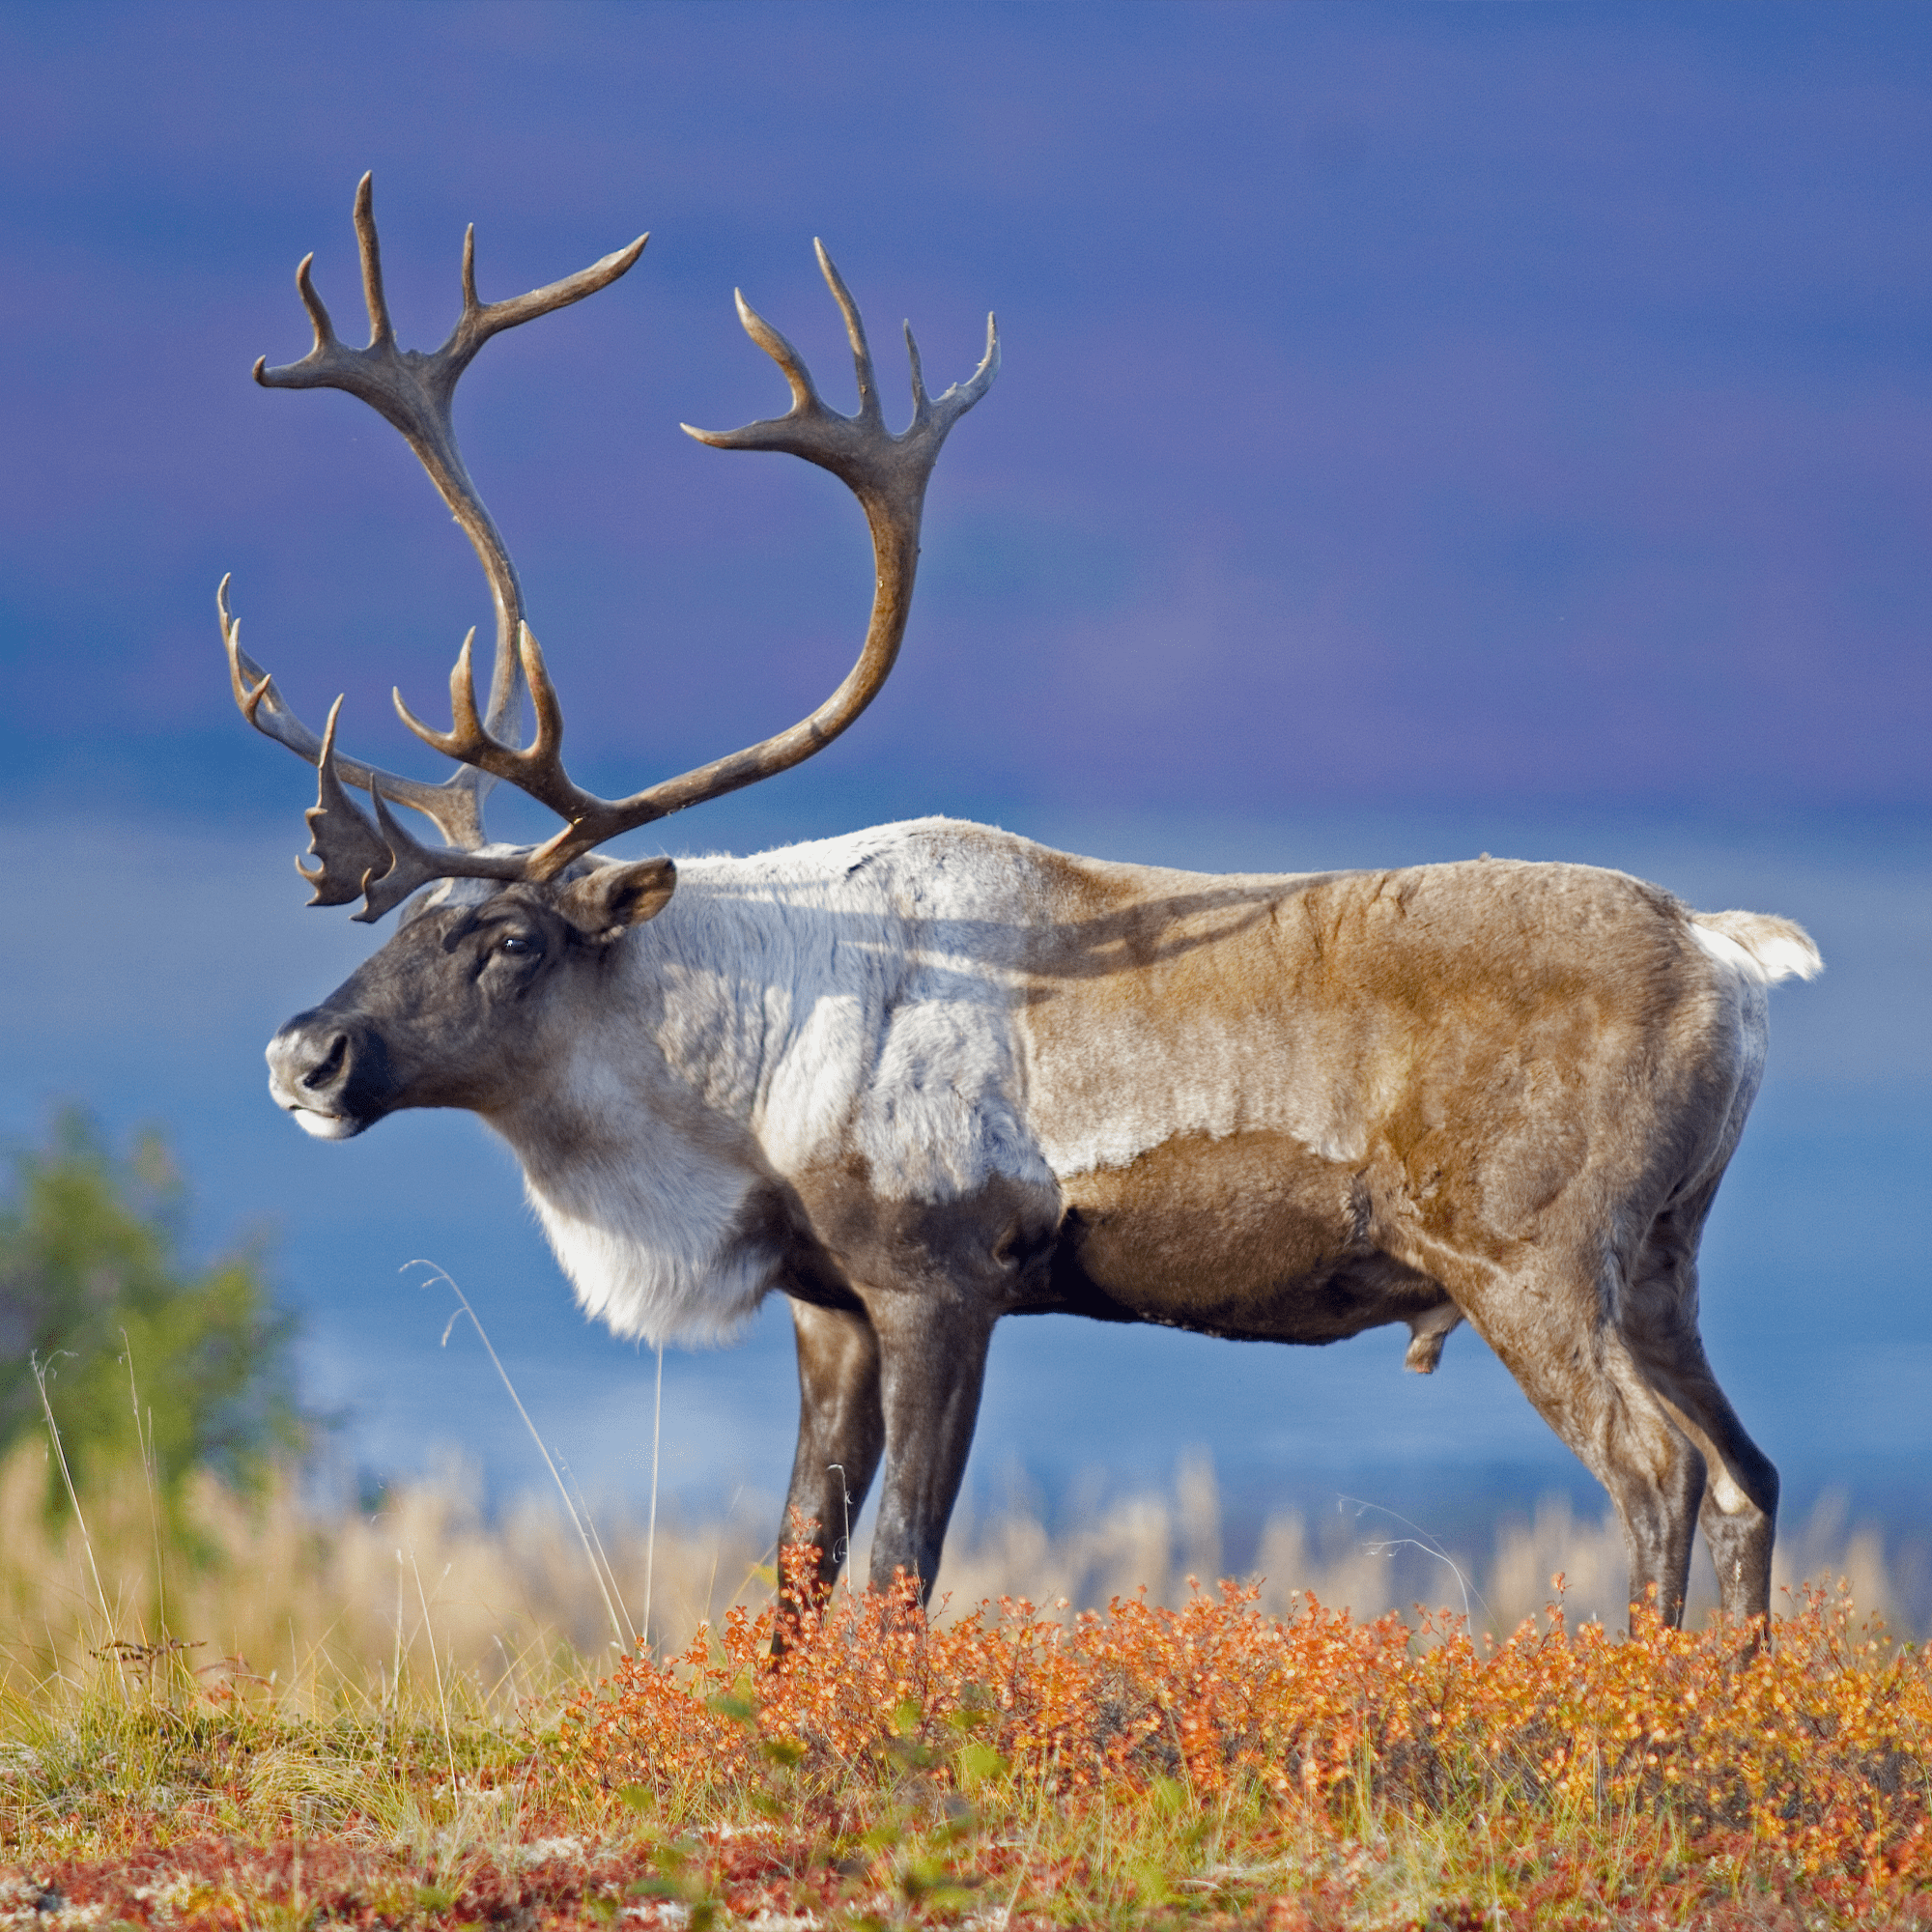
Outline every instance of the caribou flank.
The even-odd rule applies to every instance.
[[[220,609],[237,700],[252,722],[318,766],[316,901],[405,909],[398,934],[322,1005],[290,1020],[269,1047],[271,1094],[312,1134],[342,1139],[407,1106],[468,1107],[506,1138],[581,1304],[619,1334],[656,1341],[728,1333],[776,1289],[797,1324],[802,1417],[783,1538],[841,1521],[883,1468],[872,1582],[903,1569],[930,1587],[971,1439],[990,1331],[1003,1315],[1055,1311],[1307,1344],[1405,1323],[1409,1368],[1432,1372],[1450,1330],[1469,1320],[1613,1498],[1626,1533],[1633,1593],[1678,1619],[1700,1519],[1730,1615],[1765,1616],[1778,1479],[1719,1389],[1697,1332],[1697,1241],[1762,1075],[1768,985],[1821,964],[1798,926],[1753,913],[1696,914],[1662,890],[1610,870],[1491,860],[1373,872],[1213,877],[1069,857],[993,829],[931,818],[747,858],[610,863],[592,849],[614,834],[797,763],[849,724],[884,682],[905,630],[924,484],[947,430],[992,384],[997,339],[970,382],[928,400],[912,352],[914,420],[901,437],[886,431],[858,311],[821,250],[858,367],[859,414],[827,410],[794,351],[740,300],[741,319],[791,384],[788,414],[704,441],[799,454],[841,476],[868,516],[879,582],[860,662],[825,705],[778,737],[617,802],[592,798],[563,773],[560,707],[525,619],[515,570],[461,463],[448,415],[455,381],[487,335],[591,293],[628,270],[643,243],[512,302],[480,304],[466,244],[462,320],[434,355],[399,352],[387,321],[367,180],[355,205],[372,342],[345,349],[301,266],[315,349],[263,384],[349,388],[402,429],[478,550],[497,603],[497,655],[487,709],[479,716],[467,641],[451,682],[453,728],[410,725],[460,768],[437,786],[354,763],[297,719]],[[480,804],[500,778],[554,808],[564,829],[529,850],[487,843]],[[426,812],[448,843],[425,847],[402,829],[390,803]],[[516,745],[523,682],[537,712],[530,746]],[[818,1577],[829,1587],[839,1558],[829,1533]]]

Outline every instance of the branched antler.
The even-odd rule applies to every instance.
[[[520,664],[515,640],[523,619],[522,590],[508,551],[466,469],[454,433],[451,408],[457,381],[491,335],[582,298],[617,279],[639,259],[647,236],[562,281],[507,300],[484,304],[475,292],[473,226],[465,235],[460,319],[441,348],[427,354],[398,349],[384,288],[371,177],[365,174],[355,191],[355,221],[371,332],[367,348],[343,345],[312,280],[313,254],[299,264],[296,284],[314,329],[314,346],[298,363],[272,368],[258,357],[253,376],[266,388],[341,387],[371,405],[404,434],[478,554],[496,607],[497,651],[491,685],[490,719],[495,732],[516,735],[521,709]],[[379,819],[389,819],[383,799],[408,805],[429,817],[457,855],[476,853],[486,842],[480,804],[494,778],[468,765],[439,784],[407,778],[335,753],[333,723],[321,737],[289,707],[273,678],[242,648],[224,577],[216,603],[237,704],[251,724],[319,768],[318,804],[308,813],[318,867],[300,867],[317,890],[311,903],[344,903],[363,895],[367,882],[384,879],[382,910],[396,902],[404,870],[419,873],[413,884],[472,868],[439,860],[441,871],[422,871],[428,853],[405,833],[402,846],[384,847],[377,828],[344,792],[345,783],[372,792]],[[414,862],[406,868],[389,863],[407,847]],[[497,858],[484,876],[511,876]]]
[[[874,544],[877,582],[870,621],[859,658],[838,689],[806,719],[764,741],[619,800],[605,800],[571,781],[561,762],[562,716],[539,645],[526,624],[519,634],[519,655],[536,713],[537,736],[528,750],[514,750],[477,717],[469,639],[451,674],[452,729],[444,734],[424,724],[396,699],[402,720],[434,749],[515,784],[565,819],[567,827],[530,855],[526,877],[547,878],[608,838],[790,768],[831,742],[866,709],[895,663],[910,611],[925,487],[952,425],[987,391],[999,370],[996,322],[989,315],[986,352],[972,378],[934,400],[926,395],[916,340],[906,327],[914,407],[912,423],[897,437],[885,428],[869,349],[859,310],[822,243],[814,243],[819,266],[845,321],[861,398],[858,414],[846,416],[825,406],[797,350],[736,294],[736,305],[747,333],[775,359],[793,390],[788,413],[724,433],[685,428],[695,439],[720,448],[784,451],[829,469],[851,488],[867,513]]]
[[[512,560],[465,467],[454,434],[451,410],[457,382],[487,340],[497,333],[584,298],[621,277],[640,258],[648,234],[569,277],[516,298],[485,304],[475,295],[473,223],[466,232],[462,271],[462,311],[447,340],[433,353],[399,350],[386,304],[373,205],[373,177],[366,173],[357,186],[354,214],[371,333],[368,346],[357,350],[341,343],[312,279],[312,253],[298,268],[297,286],[316,334],[313,349],[297,363],[270,368],[258,357],[253,379],[266,388],[340,388],[362,399],[401,431],[476,550],[490,582],[497,612],[497,643],[489,712],[493,732],[515,734],[517,727],[516,629],[523,616],[521,589]]]
[[[989,315],[986,352],[972,378],[932,400],[925,392],[918,348],[907,326],[914,416],[898,437],[886,430],[861,314],[822,244],[815,244],[820,268],[842,314],[854,357],[861,408],[849,418],[824,405],[798,352],[737,296],[742,325],[783,371],[794,399],[786,415],[727,432],[686,431],[718,448],[783,450],[834,471],[856,495],[868,519],[878,574],[872,610],[860,658],[835,692],[803,721],[755,745],[619,800],[605,800],[577,786],[561,764],[562,712],[539,647],[526,621],[512,562],[460,459],[449,415],[455,383],[488,336],[596,292],[633,266],[647,238],[552,286],[501,303],[479,303],[473,284],[473,229],[465,243],[463,311],[448,340],[432,355],[397,350],[384,293],[369,178],[357,187],[355,217],[372,338],[360,351],[341,344],[302,261],[297,284],[315,328],[315,348],[297,364],[254,370],[264,386],[342,388],[364,399],[405,435],[478,551],[497,604],[497,646],[487,710],[477,707],[471,629],[450,675],[452,728],[441,732],[414,718],[396,693],[397,713],[416,735],[463,768],[442,785],[402,778],[334,753],[337,703],[320,739],[293,714],[272,679],[242,649],[223,582],[218,603],[237,703],[250,722],[319,767],[319,802],[307,814],[319,866],[301,868],[316,889],[314,904],[366,898],[358,919],[373,920],[438,876],[547,880],[607,838],[789,768],[830,743],[865,710],[894,667],[909,614],[925,485],[950,427],[990,388],[1000,364],[996,326]],[[565,819],[564,828],[535,850],[484,850],[481,797],[496,779],[505,779]],[[394,819],[389,800],[428,814],[450,843],[446,850],[422,847]],[[528,684],[537,725],[529,746],[518,748],[519,688]],[[350,799],[345,784],[371,792],[374,822]]]

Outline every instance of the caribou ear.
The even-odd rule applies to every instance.
[[[584,875],[560,888],[557,910],[582,936],[597,943],[608,943],[621,936],[624,931],[656,916],[669,899],[677,883],[674,865],[668,858],[658,857],[631,863],[595,865]]]

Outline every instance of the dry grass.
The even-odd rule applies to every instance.
[[[583,1548],[556,1510],[532,1499],[490,1521],[460,1477],[395,1488],[377,1513],[314,1513],[290,1478],[250,1503],[203,1477],[158,1566],[156,1524],[137,1470],[86,1500],[92,1555],[71,1517],[45,1518],[45,1452],[29,1443],[0,1466],[0,1690],[32,1699],[38,1686],[85,1675],[83,1660],[111,1639],[150,1642],[165,1634],[201,1644],[189,1662],[213,1683],[232,1672],[265,1680],[287,1716],[317,1717],[355,1697],[393,1703],[401,1688],[443,1674],[485,1699],[528,1699],[606,1666],[615,1637]],[[1449,1550],[1454,1564],[1377,1538],[1411,1539],[1410,1529],[1382,1518],[1278,1516],[1265,1526],[1253,1566],[1263,1611],[1285,1617],[1303,1592],[1367,1621],[1421,1601],[1462,1610],[1466,1578],[1473,1628],[1503,1637],[1544,1605],[1552,1573],[1565,1572],[1572,1619],[1621,1623],[1625,1582],[1621,1541],[1610,1520],[1579,1520],[1565,1496],[1540,1504],[1532,1523],[1504,1523],[1487,1552]],[[962,1610],[1008,1596],[1077,1611],[1145,1591],[1151,1604],[1183,1605],[1191,1579],[1224,1575],[1221,1509],[1210,1465],[1183,1463],[1173,1489],[1068,1511],[1072,1522],[1055,1532],[1024,1499],[989,1515],[964,1513],[949,1545],[941,1593]],[[771,1596],[768,1503],[707,1526],[660,1519],[654,1558],[639,1524],[620,1520],[599,1526],[618,1594],[634,1629],[642,1618],[648,1577],[654,1652],[673,1656],[733,1606],[759,1608]],[[1830,1502],[1780,1543],[1780,1587],[1846,1581],[1856,1602],[1902,1626],[1900,1598],[1875,1529],[1849,1528]],[[863,1536],[852,1570],[863,1577],[868,1552]]]

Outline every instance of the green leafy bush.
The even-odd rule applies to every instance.
[[[197,1271],[180,1254],[184,1188],[159,1136],[144,1135],[125,1160],[110,1151],[95,1122],[76,1109],[58,1120],[44,1148],[14,1154],[12,1186],[0,1214],[0,1455],[45,1423],[34,1365],[46,1371],[46,1389],[74,1483],[82,1490],[109,1465],[146,1454],[163,1492],[174,1495],[193,1469],[212,1468],[233,1487],[251,1488],[278,1453],[294,1453],[304,1440],[289,1355],[294,1319],[274,1306],[259,1249],[243,1249]],[[50,1507],[62,1507],[58,1471],[50,1468]]]

